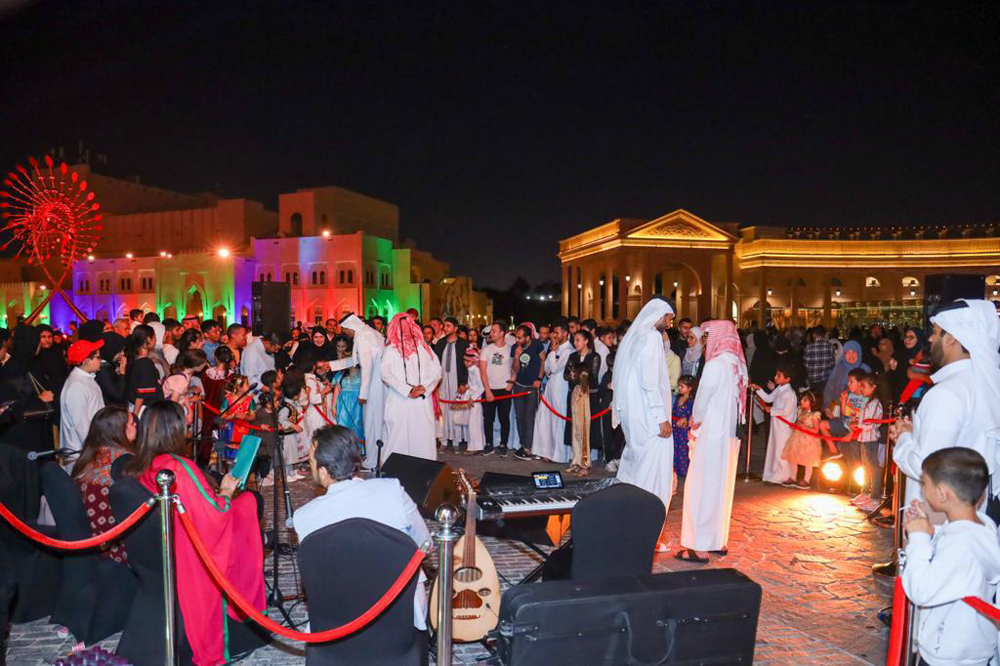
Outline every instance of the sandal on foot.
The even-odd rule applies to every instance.
[[[722,548],[724,549],[716,550],[712,550],[708,551],[709,553],[723,557],[728,555],[728,548]]]
[[[675,559],[688,562],[703,564],[709,563],[709,559],[698,556],[696,552],[690,549],[681,549],[674,554]]]

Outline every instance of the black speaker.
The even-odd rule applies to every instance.
[[[985,299],[985,276],[972,274],[930,274],[925,276],[925,285],[924,316],[925,330],[930,330],[931,325],[929,320],[936,312],[940,306],[960,298],[975,299]]]
[[[262,282],[254,281],[252,285],[252,332],[256,337],[272,331],[279,331],[285,334],[292,329],[291,314],[291,308],[290,285],[285,282]]]
[[[424,515],[431,516],[440,505],[447,503],[457,507],[461,506],[460,494],[452,468],[444,463],[397,453],[392,453],[382,466],[382,476],[397,479]]]
[[[504,666],[547,666],[551,664],[703,664],[752,664],[762,595],[762,587],[734,569],[706,569],[648,575],[555,581],[513,586],[503,594],[499,614],[498,654]]]

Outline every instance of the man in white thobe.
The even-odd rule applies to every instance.
[[[424,340],[421,328],[407,313],[400,313],[390,322],[387,338],[388,344],[382,356],[380,367],[381,377],[388,390],[386,399],[385,412],[383,462],[394,452],[436,461],[436,433],[433,403],[433,392],[441,377],[441,366],[438,358]]]
[[[74,367],[63,386],[60,396],[60,447],[79,452],[82,451],[93,418],[105,405],[102,392],[94,377],[102,364],[99,351],[104,344],[103,340],[92,341],[78,340],[71,345],[67,353],[68,363]],[[67,462],[67,469],[71,469],[75,462],[75,457]]]
[[[674,555],[679,559],[704,563],[708,561],[708,553],[725,554],[727,549],[738,456],[740,445],[738,429],[745,419],[747,370],[740,341],[733,321],[713,320],[701,325],[702,333],[708,337],[705,346],[705,363],[692,411],[689,447],[690,464],[684,490],[681,544],[683,548]]]
[[[564,377],[564,370],[573,351],[572,345],[569,341],[568,325],[564,319],[553,324],[550,335],[550,350],[546,357],[544,370],[547,380],[543,393],[544,400],[561,414],[566,414],[566,406],[568,394],[568,383]],[[532,446],[532,454],[557,463],[565,463],[570,460],[564,441],[566,421],[553,414],[543,403],[537,410],[535,418]]]
[[[991,473],[993,496],[1000,492],[997,459],[997,439],[1000,435],[1000,324],[993,303],[985,300],[962,299],[942,307],[930,320],[934,327],[930,337],[933,386],[927,391],[914,415],[893,424],[889,432],[896,442],[892,457],[907,477],[905,504],[922,499],[920,484],[923,460],[931,453],[942,448],[957,446],[972,448],[984,457]]]
[[[362,406],[365,443],[365,468],[372,469],[376,468],[378,452],[377,441],[382,439],[385,416],[385,388],[381,378],[380,364],[385,347],[385,341],[381,333],[369,326],[355,314],[351,313],[341,319],[340,324],[345,333],[353,338],[352,356],[361,369],[361,385],[359,393],[359,402]]]
[[[248,341],[241,357],[240,364],[240,372],[247,377],[250,384],[259,384],[261,376],[264,372],[275,369],[274,355],[282,346],[284,342],[280,333],[273,332],[261,337],[254,337]]]
[[[614,365],[612,380],[613,392],[612,423],[621,423],[625,445],[618,468],[617,479],[622,482],[633,484],[656,495],[668,510],[672,492],[673,474],[672,400],[669,376],[661,334],[671,326],[674,311],[666,300],[656,296],[642,308],[620,344]],[[665,551],[667,547],[661,538],[658,550]]]

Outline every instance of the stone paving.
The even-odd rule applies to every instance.
[[[735,567],[762,585],[764,593],[757,638],[756,664],[884,664],[888,632],[874,616],[877,610],[889,604],[890,586],[872,577],[870,564],[885,560],[891,552],[891,533],[866,523],[859,512],[849,505],[845,496],[738,481],[728,557],[714,558],[710,566]],[[55,627],[43,620],[14,627],[9,645],[8,664],[48,664],[67,653],[74,643],[73,637],[59,638]],[[503,590],[537,565],[538,557],[522,545],[485,536],[484,541],[499,569]],[[485,470],[522,473],[547,466],[510,459],[445,456],[446,461],[479,476]],[[277,639],[274,644],[251,655],[244,663],[258,665],[280,665],[304,663],[303,644]],[[479,644],[456,645],[454,663],[470,664],[489,656]],[[666,554],[655,557],[654,572],[679,571],[697,567]],[[280,568],[283,592],[291,594],[296,584],[293,558],[283,557]],[[682,494],[676,495],[668,513],[669,534],[676,540],[680,530]],[[316,493],[307,480],[292,484],[294,505],[299,506]],[[293,622],[305,622],[307,613],[303,603],[291,607]],[[113,650],[118,637],[113,636],[101,644]],[[269,556],[264,567],[270,576],[271,560]],[[279,620],[273,608],[268,613]]]

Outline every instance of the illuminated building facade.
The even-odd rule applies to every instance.
[[[826,229],[816,228],[741,227],[735,223],[710,223],[682,209],[653,220],[618,219],[560,242],[564,314],[613,321],[632,318],[652,295],[663,294],[675,300],[679,315],[697,321],[708,318],[732,318],[742,326],[846,326],[875,321],[890,323],[921,323],[925,276],[934,273],[969,273],[987,276],[985,297],[1000,301],[1000,224]]]
[[[451,275],[448,264],[399,241],[399,209],[395,205],[337,187],[304,189],[280,196],[277,214],[256,201],[176,193],[91,172],[88,165],[73,166],[97,193],[104,212],[102,236],[94,255],[75,263],[63,286],[86,317],[110,321],[136,308],[179,319],[191,314],[227,322],[251,322],[251,284],[253,280],[286,281],[291,285],[293,321],[314,324],[350,311],[370,316],[377,314],[389,317],[410,307],[433,315],[445,312],[468,323],[492,319],[492,303],[480,292],[475,291],[469,278]],[[12,259],[0,261],[0,319],[9,326],[41,302],[49,288],[39,271]],[[38,320],[64,329],[77,318],[61,299],[54,298]]]

